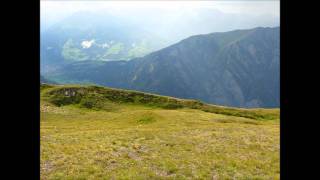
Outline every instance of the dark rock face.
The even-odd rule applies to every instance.
[[[139,58],[126,62],[119,61],[115,62],[105,62],[97,66],[94,62],[84,62],[71,64],[60,69],[50,75],[55,79],[63,78],[65,83],[72,81],[83,82],[83,80],[103,85],[114,87],[132,89],[183,98],[189,98],[196,99],[215,104],[240,107],[279,107],[280,92],[280,85],[279,32],[279,27],[275,28],[258,28],[246,30],[239,30],[222,33],[215,33],[204,35],[193,36],[173,45],[150,54],[142,58]]]

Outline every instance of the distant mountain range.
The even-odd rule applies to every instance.
[[[183,98],[197,99],[214,104],[241,107],[279,107],[280,95],[280,90],[279,27],[269,28],[260,28],[241,30],[192,36],[166,48],[151,53],[143,57],[135,58],[129,61],[101,61],[91,60],[75,61],[55,67],[50,73],[44,73],[44,76],[59,83],[94,83],[111,87],[131,89]]]
[[[51,19],[41,18],[42,25],[40,42],[41,68],[41,73],[47,73],[54,70],[62,64],[72,63],[76,61],[86,61],[90,60],[95,61],[128,60],[139,57],[142,57],[152,52],[159,50],[193,35],[204,34],[212,32],[223,32],[235,29],[245,29],[251,27],[268,26],[278,26],[278,18],[272,18],[272,15],[257,16],[222,12],[218,10],[210,8],[194,8],[191,10],[172,11],[156,8],[150,8],[141,10],[133,10],[129,12],[125,12],[117,10],[104,10],[92,12],[88,11],[79,11],[54,22],[49,26],[43,26],[49,23]]]
[[[45,31],[41,33],[41,48],[40,52],[41,56],[41,72],[47,72],[62,64],[71,63],[77,61],[85,61],[89,60],[98,61],[121,60],[128,60],[137,57],[141,57],[153,51],[161,49],[166,45],[164,40],[142,27],[106,13],[101,15],[93,13],[83,12],[78,12],[54,25]]]
[[[41,75],[40,78],[40,83],[49,84],[57,84],[57,83],[51,80],[46,79],[46,78]]]

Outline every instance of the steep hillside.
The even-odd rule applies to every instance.
[[[179,43],[144,57],[143,62],[136,70],[132,79],[133,89],[186,98],[193,98],[216,104],[243,107],[279,107],[279,101],[280,72],[279,65],[279,28],[256,28],[256,29],[233,31],[231,32],[194,36],[182,41]]]
[[[137,90],[184,98],[198,99],[207,102],[215,104],[240,107],[279,107],[280,72],[279,65],[279,27],[275,28],[257,28],[246,30],[239,30],[222,33],[216,33],[193,36],[173,45],[150,54],[144,57],[134,59],[128,62],[121,61],[117,62],[80,62],[74,63],[61,67],[50,73],[45,75],[61,83],[96,83],[102,85],[120,88],[134,89]]]
[[[279,179],[280,166],[279,159],[279,109],[242,109],[217,106],[206,104],[198,101],[181,99],[139,92],[93,86],[63,85],[53,85],[43,84],[41,88],[41,127],[40,131],[41,139],[41,179],[180,179]]]

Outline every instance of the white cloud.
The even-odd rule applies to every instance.
[[[91,47],[94,42],[94,40],[90,40],[92,41],[83,41],[81,44],[82,48],[86,49]]]
[[[100,46],[103,48],[109,48],[109,44],[107,43],[105,43]]]

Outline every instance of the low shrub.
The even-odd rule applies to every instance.
[[[176,109],[183,108],[183,105],[174,103],[168,103],[161,106],[161,107],[165,109]]]

